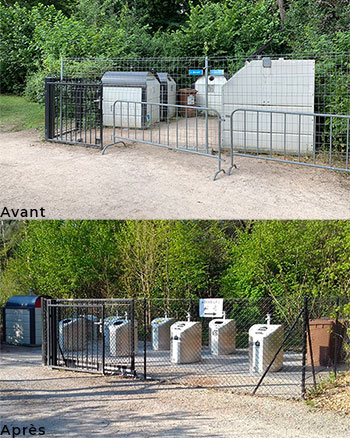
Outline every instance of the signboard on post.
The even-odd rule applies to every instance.
[[[203,74],[203,69],[190,69],[189,71],[189,75],[195,75],[202,76]]]
[[[212,69],[214,70],[210,70],[210,75],[217,76],[223,76],[224,74],[224,70],[222,69]]]
[[[200,299],[199,304],[199,313],[200,317],[217,317],[222,318],[223,316],[223,298],[211,298],[209,299]]]

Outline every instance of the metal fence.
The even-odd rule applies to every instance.
[[[269,160],[349,172],[349,148],[350,116],[315,113],[309,113],[265,110],[259,109],[234,109],[223,127],[223,136],[225,141],[231,145],[230,158],[231,165],[228,171],[229,175],[235,166],[234,161],[234,156],[252,157]]]
[[[166,103],[117,100],[112,105],[112,142],[104,147],[102,154],[111,146],[129,141],[158,146],[173,150],[195,154],[216,159],[219,166],[213,177],[214,181],[220,172],[224,172],[222,165],[223,160],[221,149],[221,116],[217,111],[204,107],[189,107],[185,105],[165,104]],[[209,137],[209,127],[213,135]]]
[[[153,379],[186,385],[214,388],[243,393],[271,395],[276,397],[299,398],[332,372],[348,369],[349,321],[345,320],[344,306],[350,300],[335,300],[306,299],[292,303],[279,299],[224,299],[222,313],[217,317],[202,317],[199,309],[200,301],[192,299],[98,300],[47,300],[47,356],[44,360],[50,367],[92,372],[129,374],[145,379]],[[315,329],[320,325],[328,327],[322,331],[329,337],[320,343]],[[332,320],[316,320],[321,317],[328,317]]]
[[[150,72],[159,79],[160,89],[158,106],[161,102],[160,117],[141,125],[135,123],[133,134],[123,140],[140,141],[167,147],[171,146],[192,153],[218,154],[222,159],[222,151],[229,151],[231,158],[231,172],[233,163],[233,155],[240,155],[341,170],[349,171],[350,59],[350,53],[305,53],[301,54],[263,55],[248,58],[236,57],[145,58],[91,59],[64,58],[61,62],[61,71],[52,73],[59,76],[61,80],[47,83],[46,98],[47,104],[46,139],[68,143],[77,143],[102,147],[123,139],[120,132],[116,138],[110,113],[104,111],[116,101],[125,101],[116,111],[125,107],[125,112],[134,108],[131,103],[126,107],[126,101],[135,102],[135,92],[125,82],[118,92],[120,97],[103,96],[102,78],[106,72],[129,72],[130,76],[136,72]],[[187,115],[195,110],[196,116],[190,125],[179,120],[185,113],[180,107],[184,104],[189,107]],[[152,128],[164,134],[164,141],[152,141]],[[156,101],[141,97],[138,101],[151,106],[155,114]],[[236,125],[242,122],[243,115],[248,121],[247,125],[236,130]],[[187,140],[193,136],[193,143],[203,135],[203,139],[191,147]],[[194,126],[199,114],[203,116],[198,125]],[[219,123],[210,116],[209,111],[218,119]],[[177,126],[172,131],[166,125]],[[141,118],[143,105],[139,105]],[[263,121],[265,115],[271,122]],[[217,157],[220,171],[221,159]],[[218,136],[221,123],[223,128]]]

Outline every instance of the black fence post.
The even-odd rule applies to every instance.
[[[54,78],[45,78],[45,140],[49,140],[54,138],[55,124],[55,82],[58,80]]]
[[[135,312],[134,303],[134,299],[131,299],[130,305],[131,321],[131,358],[130,356],[131,362],[131,366],[130,366],[132,374],[135,375],[135,323],[134,310]]]
[[[337,369],[338,353],[339,355],[338,348],[338,336],[340,336],[339,329],[339,306],[340,302],[339,297],[337,297],[336,302],[336,315],[334,333],[334,353],[333,370],[335,378],[337,375]]]
[[[143,322],[144,328],[143,326],[144,331],[144,335],[143,350],[144,348],[143,355],[144,353],[143,361],[144,359],[143,368],[144,380],[146,380],[147,376],[147,302],[146,298],[144,298],[143,303]]]
[[[308,314],[308,298],[306,295],[304,298],[303,319],[303,336],[302,357],[302,366],[301,387],[301,395],[303,399],[305,398],[306,390],[306,369],[307,347],[307,336]]]
[[[47,365],[47,300],[44,298],[42,298],[42,365],[45,366]]]

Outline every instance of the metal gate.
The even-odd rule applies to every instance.
[[[104,374],[111,373],[135,374],[135,353],[137,349],[137,324],[134,317],[134,300],[127,299],[95,300],[46,300],[46,364],[53,368]]]
[[[98,83],[86,83],[80,80],[74,79],[74,81],[61,81],[48,77],[45,81],[45,136],[46,140],[70,144],[79,144],[88,146],[101,147],[103,143],[102,108],[102,85]]]

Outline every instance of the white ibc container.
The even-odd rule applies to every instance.
[[[222,88],[227,81],[227,79],[223,76],[209,76],[208,81],[208,107],[217,110],[221,115],[222,109]],[[201,76],[195,83],[195,89],[198,91],[196,96],[197,100],[197,105],[204,107],[206,106],[206,83],[205,76]]]
[[[249,330],[249,350],[250,372],[255,373],[263,373],[273,358],[283,341],[283,335],[284,331],[282,325],[264,324],[255,324]],[[283,350],[282,348],[270,369],[271,372],[278,372],[283,366]]]
[[[200,322],[181,321],[171,325],[171,334],[170,357],[171,362],[177,364],[182,364],[198,362],[201,360],[202,336],[202,327]]]
[[[153,350],[157,351],[164,350],[170,350],[170,331],[171,325],[175,324],[175,318],[162,317],[164,318],[157,318],[153,320],[151,324],[152,328],[152,346]]]
[[[314,113],[315,85],[315,60],[305,60],[275,59],[266,58],[261,60],[253,60],[248,62],[230,78],[222,88],[222,113],[224,120],[222,127],[222,139],[224,148],[229,148],[231,144],[231,125],[230,116],[233,111],[238,109]],[[271,127],[271,117],[269,113],[259,113],[259,121],[256,112],[247,111],[245,117],[243,111],[238,111],[233,117],[233,150],[238,151],[257,152],[257,133],[259,133],[259,153],[270,153],[270,143],[272,137],[272,153],[284,154],[284,138],[286,134],[286,154],[298,154],[300,144],[300,153],[304,155],[312,154],[313,150],[314,118],[309,116],[302,117],[300,121],[300,139],[299,135],[299,115],[287,115],[285,119],[283,114],[273,114]]]
[[[120,319],[115,321],[109,325],[109,347],[110,355],[120,357],[130,356],[132,349],[132,344],[131,340],[132,330],[131,320],[124,319]],[[138,347],[138,342],[137,323],[135,320],[134,327],[134,350],[136,354]]]
[[[103,94],[103,126],[113,126],[113,106],[115,101],[128,102],[126,101],[140,102],[136,104],[132,103],[120,103],[115,105],[115,119],[116,127],[131,128],[145,128],[159,121],[160,117],[160,107],[156,105],[141,104],[141,102],[151,102],[160,103],[160,82],[152,73],[148,72],[107,72],[102,76]]]
[[[235,352],[236,344],[236,324],[234,320],[230,319],[215,319],[209,322],[209,334],[210,346],[211,354],[216,355],[226,355],[231,354]]]
[[[78,317],[76,318],[68,318],[64,319],[59,322],[59,337],[61,348],[66,351],[81,351],[86,350],[88,345],[89,331],[89,321],[84,317]]]

